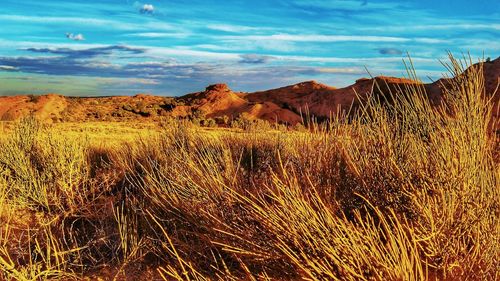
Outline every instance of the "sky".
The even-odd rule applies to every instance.
[[[252,92],[313,80],[340,88],[353,83],[357,79],[371,75],[402,76],[406,74],[402,60],[409,54],[421,78],[427,81],[440,78],[446,71],[439,60],[446,60],[448,51],[459,56],[469,52],[473,58],[500,57],[500,5],[497,0],[295,0],[269,0],[235,1],[197,0],[190,1],[170,0],[148,0],[144,2],[128,0],[69,0],[65,1],[43,0],[0,0],[0,95],[59,93],[64,95],[91,96],[128,95],[147,93],[156,95],[175,96],[203,90],[209,84],[226,83],[235,91]]]

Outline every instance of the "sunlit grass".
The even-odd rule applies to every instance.
[[[333,118],[328,124],[311,124],[309,130],[259,129],[203,129],[186,122],[169,120],[168,125],[104,123],[43,125],[31,118],[17,124],[0,127],[0,207],[0,279],[28,280],[73,279],[95,276],[111,279],[219,280],[496,280],[500,278],[499,165],[493,158],[498,142],[488,131],[492,107],[483,96],[482,71],[478,66],[447,86],[446,103],[440,108],[431,107],[418,83],[405,89],[407,96],[391,92],[391,104],[374,96],[354,119]],[[449,71],[455,76],[461,74],[465,68],[452,58]],[[409,71],[410,78],[416,79],[415,73]]]

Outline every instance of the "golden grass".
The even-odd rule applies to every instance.
[[[387,92],[390,99],[373,98],[353,120],[334,118],[327,124],[309,124],[309,131],[263,130],[206,130],[185,122],[170,121],[162,126],[147,124],[134,127],[124,123],[56,124],[46,127],[30,118],[9,129],[0,142],[0,279],[26,280],[103,278],[113,280],[130,280],[160,278],[167,280],[494,280],[500,279],[499,164],[492,158],[499,141],[488,132],[492,106],[484,100],[482,70],[478,67],[461,76],[465,66],[451,58],[450,72],[460,78],[447,87],[446,104],[434,109],[425,98],[419,83],[407,87],[407,96]]]

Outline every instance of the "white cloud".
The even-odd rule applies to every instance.
[[[141,7],[140,11],[141,13],[146,14],[153,14],[155,9],[153,5],[151,4],[145,4]]]
[[[66,33],[66,37],[71,40],[78,41],[84,41],[85,39],[83,35],[81,34]]]

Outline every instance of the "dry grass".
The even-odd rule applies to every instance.
[[[432,108],[417,84],[408,87],[408,96],[386,93],[393,98],[386,100],[374,97],[349,124],[342,118],[334,118],[326,125],[311,124],[310,131],[204,130],[185,122],[170,122],[161,130],[152,127],[138,128],[138,132],[116,127],[110,135],[106,124],[91,126],[58,125],[48,129],[32,119],[25,120],[0,141],[0,279],[26,280],[103,278],[113,280],[161,279],[168,280],[495,280],[500,279],[499,164],[492,158],[499,141],[487,133],[492,107],[484,98],[482,73],[479,67],[447,86],[446,104],[439,108]],[[454,75],[462,73],[464,66],[452,58],[449,71]]]

